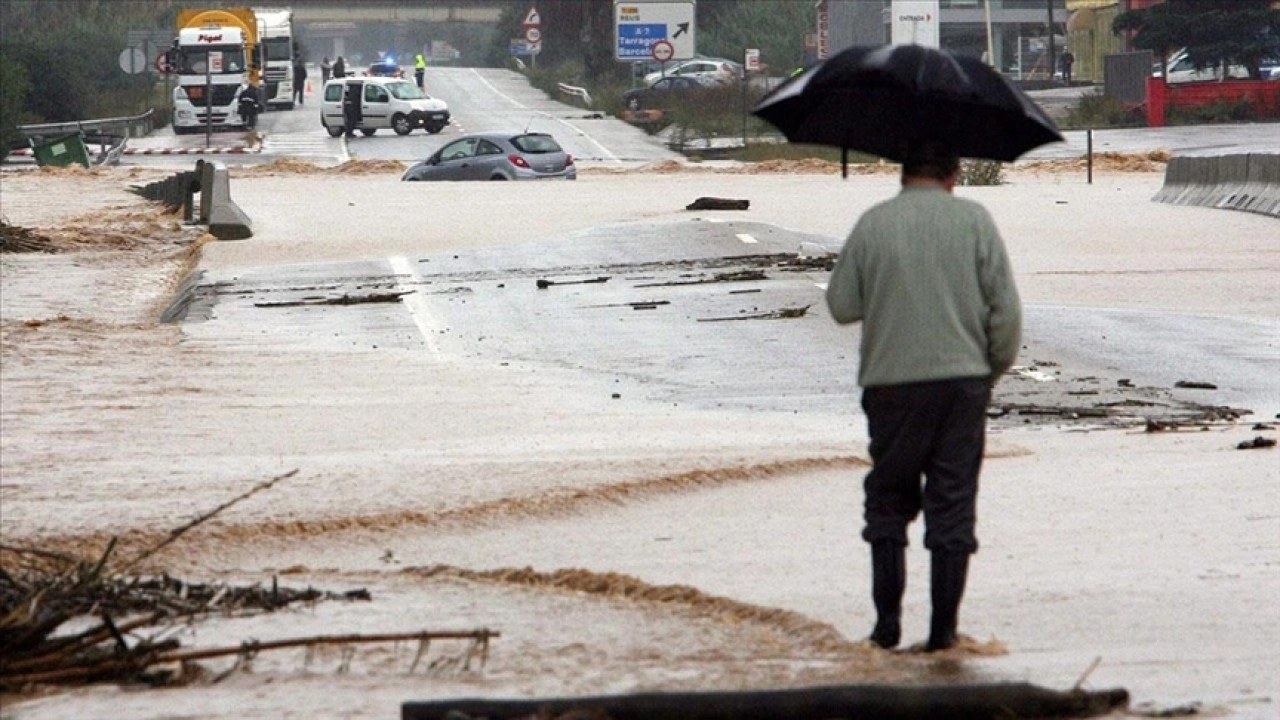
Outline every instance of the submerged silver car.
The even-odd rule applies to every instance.
[[[447,144],[428,158],[408,168],[402,176],[401,181],[521,180],[546,179],[576,180],[577,172],[572,156],[564,151],[551,135],[543,133],[477,133],[463,136]]]

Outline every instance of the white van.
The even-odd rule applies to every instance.
[[[330,80],[324,87],[321,105],[321,123],[332,137],[339,137],[344,131],[343,97],[348,87],[360,97],[361,117],[355,128],[368,137],[379,129],[390,128],[399,135],[406,135],[419,126],[431,134],[439,133],[450,121],[450,114],[446,102],[428,96],[411,81],[392,77],[365,76]]]

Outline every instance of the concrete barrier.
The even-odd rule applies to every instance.
[[[1240,209],[1247,211],[1276,216],[1280,216],[1280,184],[1280,154],[1274,155],[1252,154],[1250,160],[1246,190],[1251,196]]]
[[[1218,163],[1218,180],[1216,189],[1211,199],[1216,200],[1215,207],[1226,209],[1240,209],[1246,198],[1245,187],[1248,180],[1248,169],[1251,155],[1230,155],[1221,157]]]
[[[1171,204],[1203,206],[1244,211],[1280,217],[1280,154],[1250,154],[1197,157],[1174,157],[1167,165],[1164,184],[1152,200]]]
[[[210,233],[220,240],[237,240],[252,237],[251,221],[247,214],[231,200],[229,185],[229,171],[223,162],[204,162],[199,167],[201,174],[200,222],[209,224]]]

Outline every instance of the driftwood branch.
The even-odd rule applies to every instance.
[[[486,653],[489,639],[501,636],[499,632],[482,629],[467,631],[428,631],[364,635],[355,634],[305,637],[265,642],[251,642],[231,647],[185,650],[141,648],[135,657],[105,659],[99,662],[28,673],[6,673],[3,678],[4,684],[16,686],[37,683],[60,682],[122,672],[140,672],[153,665],[243,655],[255,655],[263,651],[297,647],[311,647],[323,645],[347,645],[410,641],[428,642],[434,639],[456,639],[471,640],[481,646],[482,658]]]
[[[142,552],[120,568],[118,572],[123,573],[151,557],[192,529],[214,517],[223,511],[256,494],[273,486],[282,480],[295,476],[300,471],[296,468],[288,472],[274,477],[255,486],[241,495],[237,496],[198,516],[182,526],[170,531],[169,535],[162,541]]]
[[[1027,684],[927,686],[855,685],[744,692],[658,693],[573,698],[517,700],[471,699],[402,703],[402,720],[442,720],[465,717],[495,720],[525,718],[591,717],[612,720],[775,720],[780,717],[795,720],[866,717],[881,720],[915,720],[929,716],[955,720],[983,720],[1034,717],[1081,718],[1105,714],[1128,703],[1128,692],[1122,689],[1093,692],[1074,691],[1058,692]]]

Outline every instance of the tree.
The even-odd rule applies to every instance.
[[[1153,51],[1164,62],[1171,52],[1184,47],[1196,69],[1239,63],[1247,68],[1251,78],[1261,79],[1260,64],[1263,59],[1280,51],[1280,10],[1274,9],[1272,0],[1167,0],[1160,4],[1119,14],[1113,22],[1113,32],[1135,31],[1132,41],[1135,48]]]
[[[10,122],[11,115],[23,117],[21,122],[64,121],[133,113],[143,110],[151,95],[152,80],[147,73],[128,75],[119,68],[117,56],[127,46],[129,29],[173,28],[178,5],[174,0],[64,0],[57,2],[30,0],[3,0],[0,4],[0,56],[5,59],[3,97],[5,123]]]
[[[17,139],[16,127],[24,122],[25,107],[30,88],[25,69],[22,65],[9,58],[7,54],[0,53],[0,154],[8,147],[10,142]]]
[[[698,5],[698,44],[701,53],[743,62],[745,48],[753,48],[761,50],[761,60],[776,74],[783,74],[803,63],[803,36],[816,27],[816,10],[812,2],[797,2],[793,0],[702,0]]]

